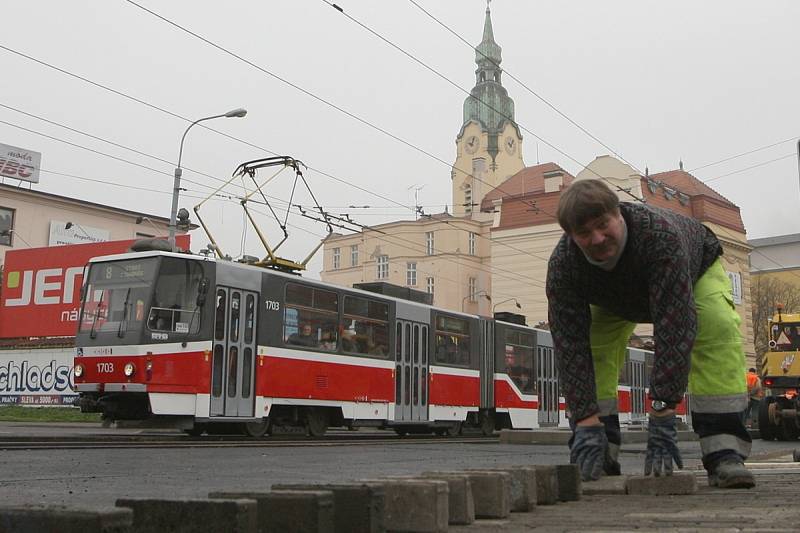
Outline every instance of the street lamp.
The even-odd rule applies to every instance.
[[[502,304],[514,300],[515,304],[518,309],[522,309],[521,305],[516,298],[512,297],[504,300],[495,304],[492,309],[492,314],[494,315],[496,307]]]
[[[174,172],[174,180],[172,200],[169,229],[169,243],[172,251],[176,250],[175,242],[176,222],[178,207],[178,201],[180,186],[180,181],[182,173],[181,164],[183,146],[186,136],[191,128],[195,125],[201,122],[218,118],[239,118],[244,117],[248,112],[242,108],[237,108],[226,113],[202,118],[195,121],[190,124],[185,131],[181,139],[180,145],[178,162]]]
[[[481,290],[471,294],[470,294],[466,296],[462,299],[462,304],[461,309],[463,313],[464,311],[464,305],[467,299],[471,298],[475,298],[478,296],[483,295],[487,300],[491,302],[491,297],[486,290]]]

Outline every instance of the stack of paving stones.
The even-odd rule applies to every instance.
[[[512,513],[532,513],[540,506],[580,500],[581,495],[624,494],[643,496],[667,496],[697,493],[696,477],[690,473],[661,477],[625,476],[605,477],[598,481],[582,484],[576,465],[536,466],[524,465],[505,468],[458,471],[434,471],[412,476],[395,476],[338,483],[273,485],[271,490],[239,492],[212,492],[207,499],[118,499],[114,509],[78,510],[55,506],[0,507],[0,532],[119,533],[193,532],[268,533],[357,533],[404,532],[435,533],[446,531],[451,525],[457,530],[504,530]]]

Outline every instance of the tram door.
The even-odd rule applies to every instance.
[[[398,319],[396,327],[395,372],[395,421],[428,421],[428,325]]]
[[[254,382],[257,312],[258,293],[227,287],[218,287],[216,294],[216,300],[211,383],[211,395],[210,416],[236,416],[245,417],[254,415]]]
[[[537,336],[536,364],[537,374],[538,406],[538,420],[540,427],[557,426],[560,420],[559,411],[559,392],[557,368],[554,349],[551,336],[540,333]]]
[[[626,363],[628,366],[627,371],[630,378],[631,396],[631,421],[643,421],[646,417],[646,410],[645,406],[646,396],[646,388],[645,363],[643,355],[633,350],[629,350],[629,359]]]

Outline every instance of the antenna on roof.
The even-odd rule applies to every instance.
[[[539,151],[539,145],[537,140],[536,145],[536,157],[537,165],[540,164]]]
[[[645,178],[649,178],[649,169],[646,165],[645,170]]]
[[[683,162],[681,158],[679,161],[679,168],[682,172],[684,168],[683,167]]]

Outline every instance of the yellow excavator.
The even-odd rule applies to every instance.
[[[775,314],[769,321],[769,348],[763,357],[761,371],[761,381],[767,391],[759,406],[758,419],[760,437],[765,440],[796,440],[800,434],[798,419],[800,412],[800,399],[797,394],[800,389],[800,314],[784,313],[783,304],[777,304]]]

